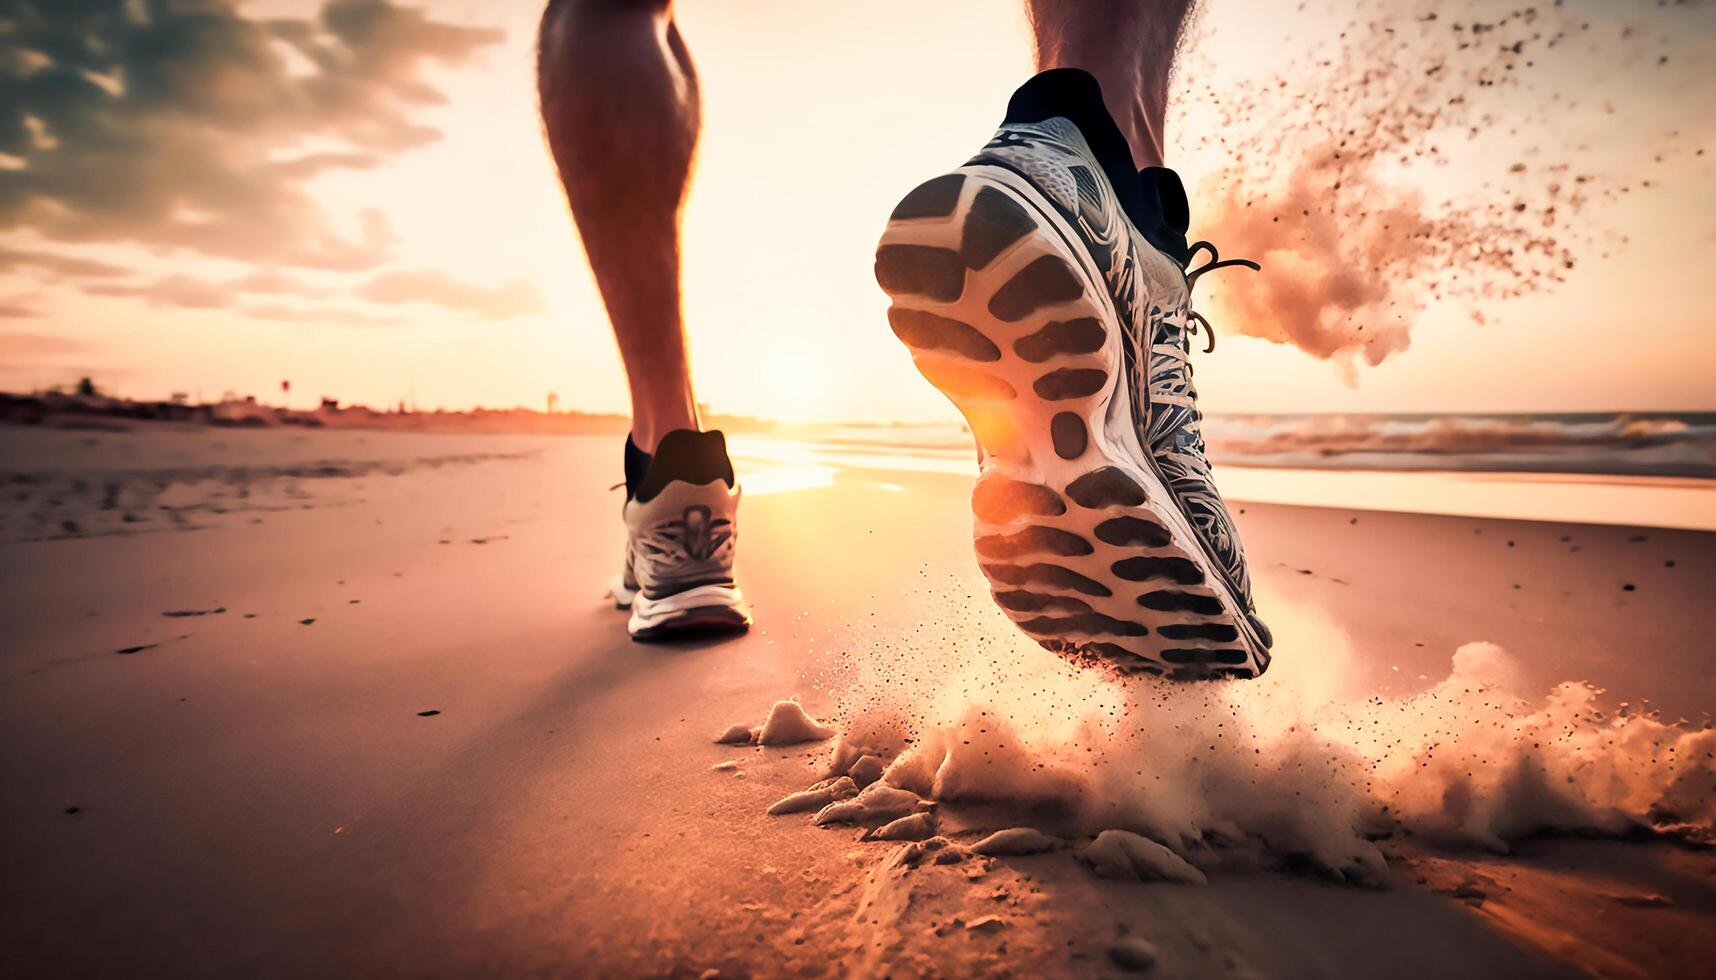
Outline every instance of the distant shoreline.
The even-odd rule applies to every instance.
[[[627,415],[571,411],[550,413],[523,408],[448,411],[380,410],[361,405],[343,406],[329,399],[316,409],[304,410],[264,404],[251,397],[195,404],[184,401],[144,401],[91,393],[48,392],[31,394],[0,393],[0,424],[36,425],[53,428],[122,431],[140,424],[172,424],[226,428],[264,428],[287,427],[484,434],[625,434],[630,428]],[[711,415],[705,417],[710,426],[737,432],[768,432],[778,428],[778,423],[741,416]]]
[[[1716,479],[1716,412],[1617,412],[1613,413],[1476,413],[1447,415],[1360,413],[1211,414],[1200,429],[1212,460],[1221,466],[1298,469],[1539,473]],[[546,412],[525,408],[417,411],[341,405],[330,399],[310,411],[267,405],[250,396],[194,405],[185,400],[143,401],[110,396],[90,388],[82,391],[55,390],[27,395],[0,393],[0,423],[70,430],[118,432],[156,426],[267,429],[291,428],[495,435],[624,435],[630,428],[628,416],[616,413]],[[970,432],[958,423],[792,423],[704,412],[704,425],[735,435],[765,435],[860,451],[946,451],[965,457],[970,451]]]

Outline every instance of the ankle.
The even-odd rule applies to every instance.
[[[671,432],[679,430],[702,431],[700,421],[695,411],[685,407],[664,412],[660,411],[644,412],[635,410],[630,432],[631,441],[643,453],[654,455],[663,437]]]

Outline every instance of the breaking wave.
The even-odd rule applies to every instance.
[[[1215,416],[1206,421],[1204,432],[1214,459],[1248,466],[1329,467],[1374,469],[1597,473],[1663,476],[1716,477],[1716,413],[1549,415],[1374,415],[1360,414]]]
[[[1220,464],[1267,467],[1584,473],[1651,476],[1716,477],[1716,413],[1640,413],[1611,413],[1454,415],[1430,414],[1298,414],[1212,415],[1204,420],[1203,431],[1213,459]],[[970,465],[971,435],[956,425],[899,426],[824,427],[810,433],[817,444],[849,455],[894,452],[949,454],[963,467]]]

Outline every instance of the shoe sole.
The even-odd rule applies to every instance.
[[[651,599],[640,593],[634,596],[627,628],[633,641],[648,642],[725,635],[747,631],[752,621],[743,599],[736,588],[728,586],[703,586],[658,599]]]
[[[963,412],[983,456],[972,498],[976,555],[999,606],[1029,637],[1070,659],[1103,662],[1122,672],[1193,678],[1258,676],[1269,665],[1268,645],[1133,435],[1118,317],[1101,277],[1072,246],[1074,232],[1033,187],[1004,168],[972,165],[930,180],[906,195],[894,211],[877,249],[876,280],[891,299],[889,321],[923,375]]]

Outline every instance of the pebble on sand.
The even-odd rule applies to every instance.
[[[894,820],[881,826],[870,835],[870,839],[885,841],[921,841],[933,836],[935,832],[935,816],[929,812],[918,812]]]
[[[736,760],[728,760],[714,764],[710,767],[712,771],[737,771],[739,767]]]
[[[835,734],[835,729],[821,724],[808,714],[801,705],[794,701],[784,700],[776,703],[771,710],[767,719],[757,734],[756,743],[763,745],[785,745],[827,739]]]
[[[1033,828],[1025,827],[1015,827],[994,832],[970,847],[974,853],[987,856],[1020,856],[1042,853],[1055,849],[1062,843],[1060,839],[1045,834]]]
[[[1136,936],[1127,936],[1116,941],[1108,950],[1109,959],[1119,968],[1128,972],[1144,972],[1153,968],[1159,959],[1154,945]]]
[[[886,763],[879,757],[872,755],[862,755],[847,771],[847,775],[860,787],[865,787],[880,779],[886,768]]]
[[[1605,896],[1620,904],[1635,908],[1666,908],[1675,906],[1675,901],[1665,896],[1654,893],[1631,893],[1627,894],[1610,894]]]
[[[766,814],[773,816],[823,809],[835,801],[850,799],[858,794],[858,789],[851,779],[843,776],[789,795],[769,807]]]
[[[1134,833],[1122,830],[1107,830],[1099,834],[1093,842],[1077,851],[1078,859],[1089,865],[1099,877],[1123,880],[1148,881],[1165,881],[1199,885],[1207,884],[1207,876],[1164,845]]]
[[[753,735],[751,728],[741,724],[733,724],[723,731],[714,741],[718,744],[747,744],[752,741]]]
[[[960,864],[971,856],[969,849],[942,836],[935,836],[923,841],[903,844],[888,861],[888,867],[916,867],[926,862],[938,865]]]
[[[818,812],[813,821],[818,825],[880,821],[890,821],[913,813],[922,801],[916,793],[878,782],[872,784],[850,800],[831,803]]]

